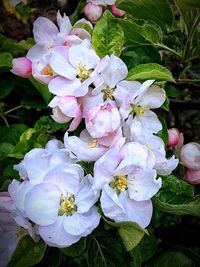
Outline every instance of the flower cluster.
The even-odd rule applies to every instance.
[[[23,59],[21,73],[17,68],[21,59],[15,59],[12,72],[27,78],[27,72],[31,72],[33,77],[40,82],[48,85],[48,89],[54,96],[49,105],[52,109],[52,118],[59,123],[71,122],[64,138],[64,144],[57,140],[49,141],[44,149],[38,148],[31,150],[15,168],[19,173],[22,181],[13,180],[8,190],[14,206],[18,213],[26,220],[37,228],[37,233],[49,246],[66,247],[76,242],[82,237],[88,235],[99,225],[100,217],[97,207],[98,205],[106,217],[116,222],[129,221],[135,222],[144,228],[149,225],[152,215],[152,204],[151,199],[161,187],[162,181],[159,175],[169,175],[176,167],[179,161],[173,156],[167,159],[164,142],[157,135],[162,129],[162,125],[157,116],[152,110],[159,108],[165,101],[165,90],[156,85],[154,80],[148,80],[142,83],[135,81],[126,80],[128,69],[124,62],[118,57],[113,54],[100,58],[96,53],[91,44],[91,37],[92,25],[86,20],[79,21],[72,27],[68,17],[62,16],[58,13],[57,18],[59,29],[48,19],[41,17],[35,21],[33,31],[36,44],[28,53],[26,59]],[[78,164],[82,161],[89,162],[94,166],[92,173],[85,176],[83,168]],[[85,126],[79,136],[74,136],[70,132],[76,129],[82,121]],[[27,65],[23,62],[27,59]]]

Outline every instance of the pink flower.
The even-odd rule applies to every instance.
[[[124,15],[126,13],[122,10],[117,8],[115,4],[113,6],[112,4],[111,10],[113,15],[120,17]]]
[[[12,62],[13,66],[13,68],[11,70],[12,73],[19,76],[24,78],[28,78],[32,76],[32,62],[28,59],[25,57],[21,57],[17,58],[14,58]]]
[[[180,137],[180,133],[178,129],[174,128],[172,128],[168,130],[168,140],[167,147],[171,147],[172,148],[176,147],[179,142]]]
[[[196,170],[192,170],[188,169],[186,171],[186,180],[191,184],[200,184],[200,170],[194,171]]]
[[[49,104],[50,107],[53,108],[53,113],[52,117],[56,122],[60,123],[64,123],[69,121],[73,118],[74,118],[71,124],[70,123],[69,131],[71,131],[75,130],[81,121],[82,119],[82,113],[80,108],[80,104],[78,102],[76,97],[72,96],[65,96],[61,97],[57,96],[52,99],[52,100]]]
[[[120,120],[121,120],[119,112],[115,104],[115,103],[110,101],[101,105],[98,105],[93,108],[90,109],[86,115],[86,128],[90,134],[93,138],[99,138],[104,137],[109,135],[119,128],[120,126]]]
[[[200,170],[200,144],[193,142],[192,142],[183,146],[180,152],[180,160],[182,164],[186,167],[191,170]]]
[[[98,21],[100,17],[101,17],[103,12],[103,8],[102,7],[97,5],[90,2],[88,3],[87,4],[84,9],[84,13],[87,18],[91,21],[93,22]]]

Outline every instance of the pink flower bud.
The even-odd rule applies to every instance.
[[[98,21],[100,17],[101,17],[103,12],[103,8],[100,6],[94,4],[90,2],[88,3],[87,3],[84,9],[84,13],[87,18],[91,21],[93,22]]]
[[[167,147],[171,147],[172,148],[176,147],[179,142],[180,137],[180,133],[178,129],[174,128],[172,128],[168,130],[168,140]]]
[[[186,167],[191,170],[200,170],[200,144],[193,142],[192,142],[183,146],[180,152],[180,160],[182,164]]]
[[[24,57],[17,57],[19,58],[14,58],[12,62],[13,66],[13,68],[11,70],[12,74],[13,72],[14,74],[24,78],[28,78],[32,76],[32,63],[28,58]]]
[[[116,16],[120,17],[124,15],[126,13],[122,10],[117,8],[115,4],[113,6],[112,4],[111,10],[113,15]]]
[[[191,184],[200,184],[200,170],[194,171],[196,170],[193,170],[187,169],[186,174],[186,180]]]

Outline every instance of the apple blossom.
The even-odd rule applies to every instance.
[[[93,138],[99,138],[107,136],[111,134],[115,131],[120,127],[121,119],[119,112],[114,102],[109,101],[90,109],[86,115],[86,120],[85,118],[86,124],[86,128],[90,134]]]
[[[186,167],[191,170],[200,170],[200,144],[199,144],[195,142],[191,142],[183,146],[180,151],[180,162]]]
[[[95,69],[100,59],[95,52],[91,46],[90,42],[88,40],[84,40],[81,44],[73,46],[69,48],[65,47],[57,47],[52,50],[52,55],[50,65],[55,72],[60,75],[54,79],[49,83],[49,88],[50,92],[58,96],[74,95],[78,97],[86,95],[89,89],[89,87],[95,80],[97,76]]]
[[[102,7],[97,5],[90,2],[88,3],[87,3],[84,9],[84,13],[87,18],[91,21],[93,22],[98,21],[101,16],[102,16],[103,11]]]
[[[32,63],[28,58],[24,57],[17,57],[19,58],[14,58],[12,62],[12,67],[11,72],[14,74],[24,78],[28,78],[32,76]]]
[[[133,81],[123,81],[118,84],[114,94],[114,96],[120,107],[120,112],[124,120],[130,116],[134,116],[134,120],[140,121],[145,129],[152,132],[152,133],[156,133],[162,129],[162,126],[155,113],[149,109],[155,109],[160,107],[164,103],[165,99],[165,91],[157,85],[152,85],[153,80],[147,80],[142,84],[138,82]]]
[[[94,192],[91,187],[91,181],[92,177],[88,176],[84,177],[83,169],[79,165],[71,164],[62,164],[49,171],[44,177],[42,182],[37,184],[26,194],[25,201],[25,208],[28,218],[39,226],[39,233],[46,243],[51,246],[62,247],[66,247],[78,241],[82,236],[86,236],[92,232],[99,224],[100,216],[97,211],[97,209],[93,206],[97,200],[99,195]]]
[[[64,123],[69,121],[73,118],[74,118],[70,125],[69,130],[70,131],[71,131],[75,130],[81,121],[82,119],[82,113],[80,108],[80,104],[78,102],[77,98],[76,98],[73,96],[63,96],[61,97],[57,96],[53,98],[49,104],[50,107],[53,108],[53,113],[52,118],[56,121],[60,123]]]

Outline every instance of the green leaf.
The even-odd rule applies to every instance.
[[[163,202],[156,197],[153,198],[153,203],[156,207],[165,212],[178,215],[188,215],[200,217],[200,196],[196,196],[195,198],[182,204],[170,204]]]
[[[6,157],[7,157],[7,156],[13,149],[13,145],[9,143],[3,142],[4,143],[0,143],[0,158],[1,160]]]
[[[170,71],[166,68],[156,63],[148,63],[146,64],[142,64],[135,67],[129,71],[127,80],[131,80],[129,81],[136,80],[147,80],[154,79],[158,81],[168,81],[175,82],[173,77]]]
[[[63,248],[60,249],[62,253],[63,253],[67,256],[75,257],[81,254],[82,254],[86,247],[86,238],[82,237],[84,238],[81,238],[78,242],[74,244],[69,247]]]
[[[166,94],[166,98],[165,101],[161,107],[162,108],[167,111],[169,111],[169,106],[170,102],[168,97]]]
[[[36,148],[41,148],[42,146],[42,145],[38,143],[33,139],[29,139],[29,140],[20,141],[20,142],[16,144],[16,145],[13,149],[9,154],[8,156],[11,157],[19,159],[22,159],[26,153],[30,151],[31,149]]]
[[[99,20],[95,26],[93,31],[92,42],[94,48],[97,54],[101,57],[103,57],[107,55],[115,54],[116,56],[120,56],[124,42],[124,33],[120,25],[115,17],[107,10],[106,10],[103,15],[101,19]]]
[[[126,249],[128,251],[132,250],[135,246],[136,247],[143,237],[145,233],[148,234],[148,232],[146,229],[142,228],[135,222],[125,222],[115,223],[108,220],[104,218],[105,222],[114,227],[117,227],[118,229],[119,234]]]
[[[157,133],[157,137],[158,136],[162,139],[165,144],[169,143],[168,142],[168,130],[165,118],[164,118],[160,116],[159,115],[159,119],[162,125],[162,130],[161,130]]]
[[[171,252],[166,252],[162,254],[154,260],[149,263],[149,261],[144,267],[181,267],[195,267],[195,266],[194,262],[181,252],[175,252],[169,251]]]
[[[4,192],[9,190],[8,189],[9,184],[13,181],[8,179],[6,180],[5,180],[1,188],[0,187],[0,192]]]
[[[3,80],[3,77],[1,77],[0,82],[0,99],[2,99],[6,97],[14,88],[15,84],[13,80],[14,79],[5,79],[5,76]]]
[[[145,233],[146,233],[145,229],[141,228],[137,223],[131,222],[126,222],[121,224],[123,225],[118,229],[120,236],[121,237],[125,247],[127,251],[129,251],[133,249],[133,248],[137,246],[142,239]]]
[[[161,28],[158,25],[146,23],[141,27],[141,33],[145,38],[147,40],[154,44],[160,43],[162,40],[162,36],[163,36]]]
[[[42,84],[37,81],[33,78],[32,77],[28,79],[31,81],[31,82],[41,95],[42,96],[45,103],[48,104],[50,100],[51,96],[51,94],[48,89],[48,86]]]
[[[21,123],[19,124],[14,124],[9,127],[5,126],[0,127],[0,142],[7,142],[15,145],[16,144],[17,144],[21,135],[28,127],[27,125]]]
[[[154,21],[156,23],[162,27],[166,27],[166,24],[171,25],[173,21],[173,15],[168,1],[166,0],[158,0],[160,1],[154,0],[139,0],[141,1],[135,0],[117,0],[116,3],[117,7],[127,12],[133,16],[135,18]]]
[[[184,9],[188,10],[188,8],[200,8],[200,2],[195,0],[176,0],[177,4],[183,8],[186,8]]]
[[[20,239],[16,249],[13,254],[11,259],[7,267],[26,267],[33,266],[40,262],[44,256],[44,255],[46,248],[46,244],[41,240],[37,243],[34,242],[30,236],[25,236]]]
[[[1,53],[0,54],[0,68],[9,68],[9,70],[12,66],[12,58],[13,60],[11,53],[5,52]]]

